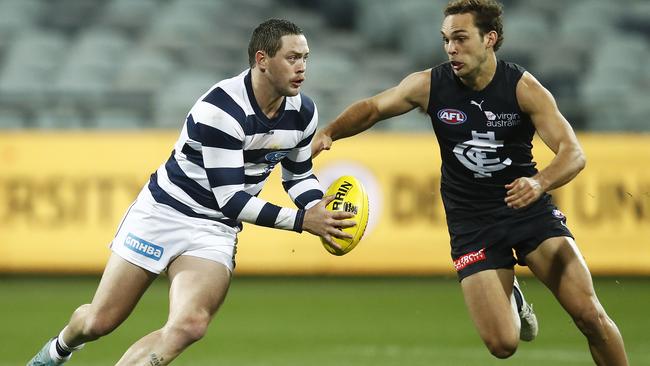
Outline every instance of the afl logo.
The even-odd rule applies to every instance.
[[[446,108],[438,111],[437,116],[440,121],[451,125],[455,125],[464,123],[468,119],[465,113],[459,110],[455,109]]]

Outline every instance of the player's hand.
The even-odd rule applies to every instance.
[[[317,132],[312,140],[311,146],[312,150],[312,158],[315,158],[321,151],[330,149],[333,141],[329,135],[327,135],[322,129]]]
[[[334,198],[334,196],[326,196],[317,204],[306,211],[303,223],[303,230],[307,231],[312,234],[322,237],[326,242],[337,249],[341,249],[339,245],[332,240],[332,237],[351,239],[352,235],[341,230],[343,228],[356,226],[356,222],[348,219],[354,217],[354,213],[341,211],[330,211],[325,208]]]
[[[540,183],[537,179],[526,177],[516,178],[511,184],[506,184],[505,187],[507,190],[505,201],[508,207],[516,209],[523,208],[538,200],[544,192]]]

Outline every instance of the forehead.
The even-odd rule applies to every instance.
[[[293,52],[300,53],[308,53],[309,51],[307,41],[304,35],[300,34],[301,35],[286,35],[281,37],[281,47],[279,51],[281,53]]]
[[[464,13],[462,14],[455,14],[447,16],[442,23],[441,32],[443,34],[446,36],[450,36],[452,33],[464,31],[470,33],[478,32],[478,28],[474,25],[474,18],[473,14],[469,13]]]

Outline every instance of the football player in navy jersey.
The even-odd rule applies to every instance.
[[[595,293],[590,273],[561,212],[554,206],[547,192],[570,182],[585,166],[585,157],[572,128],[560,112],[552,95],[533,76],[518,65],[498,60],[495,54],[502,42],[502,6],[494,0],[454,0],[445,7],[441,34],[448,61],[436,67],[408,75],[399,84],[376,95],[352,104],[330,124],[318,132],[312,145],[313,155],[330,148],[333,141],[355,135],[368,129],[378,122],[418,108],[429,113],[439,144],[442,163],[441,191],[451,240],[451,257],[458,275],[468,310],[480,336],[491,353],[498,358],[507,358],[514,354],[520,340],[531,341],[537,334],[536,317],[524,299],[514,277],[514,264],[527,265],[535,276],[549,288],[586,338],[594,361],[599,365],[628,365],[621,334],[600,303]],[[535,132],[556,155],[547,167],[537,171],[532,155],[532,139]]]
[[[284,20],[272,19],[261,24],[253,31],[248,50],[250,67],[237,76],[217,83],[198,99],[190,111],[170,158],[157,169],[127,212],[111,245],[112,253],[92,302],[79,307],[58,336],[49,340],[27,366],[47,366],[64,364],[84,344],[110,333],[127,318],[147,288],[161,272],[166,271],[170,282],[169,316],[166,325],[133,343],[116,365],[167,365],[192,343],[203,337],[212,318],[225,298],[235,264],[234,260],[237,237],[243,222],[296,232],[307,231],[338,247],[331,237],[352,238],[339,229],[354,226],[353,213],[333,212],[324,208],[334,197],[325,197],[312,169],[310,144],[318,122],[316,105],[299,90],[304,80],[309,50],[305,36],[295,24]],[[279,163],[282,167],[283,186],[299,209],[277,206],[258,197],[272,169]]]

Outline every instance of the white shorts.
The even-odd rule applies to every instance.
[[[177,211],[166,205],[157,203],[151,196],[146,186],[136,200],[127,211],[110,246],[112,251],[124,259],[148,271],[158,274],[165,270],[176,257],[183,255],[193,256],[210,260],[224,264],[231,272],[234,270],[238,228],[233,228],[218,222],[199,218],[189,217]]]

